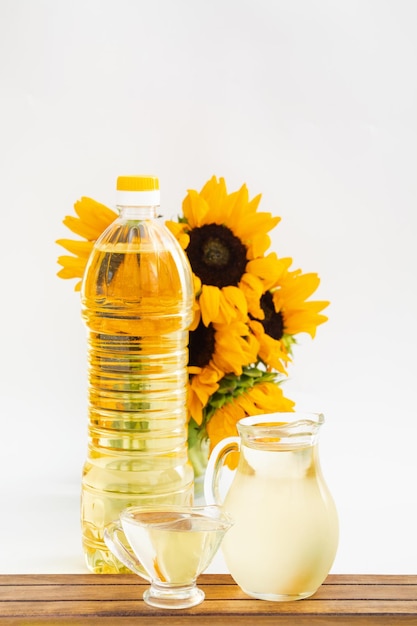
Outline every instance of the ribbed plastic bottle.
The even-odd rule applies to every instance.
[[[188,348],[188,329],[192,320],[193,291],[191,271],[187,257],[173,236],[158,218],[159,196],[159,182],[155,176],[122,176],[117,179],[117,204],[119,216],[98,239],[88,261],[81,290],[82,314],[88,331],[89,377],[89,436],[88,455],[83,471],[81,511],[84,552],[89,569],[95,573],[114,573],[127,571],[109,551],[103,541],[103,531],[106,524],[116,519],[123,508],[132,505],[161,503],[190,504],[193,498],[193,471],[187,455],[186,396]]]

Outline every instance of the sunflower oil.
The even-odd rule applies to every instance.
[[[97,241],[88,261],[82,285],[82,313],[88,332],[89,388],[89,442],[87,459],[83,468],[81,514],[84,552],[89,569],[95,573],[118,573],[126,570],[106,547],[103,538],[104,526],[119,517],[120,510],[133,505],[166,503],[190,505],[193,497],[193,470],[188,460],[186,402],[188,346],[188,329],[192,320],[193,291],[191,270],[186,256],[171,233],[156,219],[159,200],[159,183],[155,177],[118,177],[118,202],[119,216]]]

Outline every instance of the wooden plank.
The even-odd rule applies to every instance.
[[[271,626],[275,625],[282,626],[390,626],[398,625],[416,626],[416,617],[404,615],[400,616],[365,616],[359,615],[346,617],[342,616],[298,616],[273,615],[256,617],[254,622],[254,616],[228,616],[224,614],[215,619],[211,616],[203,616],[198,618],[198,626],[255,626]],[[119,626],[187,626],[196,626],[196,615],[169,615],[163,617],[155,616],[142,617],[128,616],[97,616],[64,618],[46,617],[40,619],[32,617],[24,620],[17,618],[5,618],[5,622],[0,615],[0,624],[7,626],[46,626],[50,625],[69,626]]]
[[[87,601],[105,599],[114,596],[121,600],[139,600],[149,584],[135,585],[124,584],[118,585],[69,585],[55,584],[53,585],[39,585],[9,586],[3,585],[0,589],[0,601],[32,601],[53,602],[59,600],[72,601],[83,600]]]
[[[205,615],[218,616],[225,615],[253,615],[257,616],[281,614],[292,615],[353,615],[357,614],[370,615],[394,615],[409,614],[417,616],[417,601],[401,601],[370,600],[365,603],[361,600],[337,601],[330,600],[320,601],[305,600],[296,602],[273,602],[250,600],[230,601],[226,603],[220,599],[207,600],[198,606],[186,610],[186,613],[198,616]],[[1,611],[1,616],[25,617],[30,616],[67,616],[75,615],[79,616],[100,615],[106,616],[129,615],[141,616],[146,615],[156,615],[165,616],[173,611],[149,607],[142,600],[130,601],[116,599],[112,600],[101,599],[89,601],[82,600],[74,601],[57,600],[52,602],[32,601],[9,601],[2,604]],[[174,611],[179,614],[185,611]]]
[[[177,626],[198,622],[199,626],[213,626],[213,624],[242,625],[285,624],[297,626],[354,625],[417,624],[417,576],[330,575],[313,597],[297,602],[267,602],[249,598],[233,581],[229,575],[202,575],[198,582],[206,594],[206,600],[198,606],[188,610],[172,611],[155,609],[143,603],[142,594],[149,584],[135,575],[0,575],[0,624],[10,626],[53,624],[77,626],[88,624],[119,624],[126,626],[167,624]]]
[[[391,585],[365,584],[358,585],[354,584],[347,585],[333,584],[326,584],[321,587],[311,599],[345,599],[368,600],[374,599],[397,600],[413,600],[417,599],[417,585],[407,585],[395,584]]]
[[[41,585],[56,584],[82,585],[86,584],[103,585],[135,584],[139,581],[146,583],[143,579],[133,574],[106,574],[98,575],[87,573],[85,574],[20,574],[14,575],[0,574],[0,585],[30,585],[37,584]],[[417,575],[383,575],[361,574],[330,574],[323,583],[324,586],[328,584],[349,585],[353,584],[358,585],[367,584],[390,585],[395,584],[408,585],[417,585]],[[229,574],[203,574],[199,577],[199,581],[209,584],[232,584],[233,580]]]
[[[14,585],[18,586],[31,585],[52,585],[56,584],[71,585],[83,585],[87,584],[96,585],[109,585],[130,584],[137,585],[139,580],[146,584],[145,580],[133,574],[110,574],[98,575],[87,573],[85,574],[33,574],[11,575],[0,575],[0,585]]]
[[[410,614],[417,617],[417,600],[413,601],[398,600],[394,601],[376,600],[369,600],[365,603],[361,600],[317,600],[306,600],[299,602],[284,602],[280,603],[250,600],[226,601],[215,599],[208,599],[200,605],[187,610],[187,614],[219,616],[224,615],[254,615],[258,616],[276,614],[299,615],[353,615],[357,614],[370,615],[393,615]],[[170,611],[154,609],[148,606],[141,600],[100,599],[91,601],[81,600],[74,601],[56,600],[51,602],[35,601],[9,601],[2,603],[0,617],[57,616],[79,616],[100,615],[104,616],[119,615],[133,615],[137,616],[150,615],[167,615]]]
[[[68,600],[96,600],[108,598],[117,592],[117,598],[123,600],[139,600],[149,583],[136,583],[138,584],[100,585],[95,584],[73,585],[54,584],[42,585],[1,585],[0,590],[0,601],[54,601],[62,599]],[[322,586],[310,600],[378,600],[415,600],[417,596],[417,585],[390,585],[387,589],[387,585],[339,585],[327,584]],[[249,598],[239,587],[229,584],[206,584],[199,581],[199,586],[204,589],[207,599],[235,600]]]
[[[355,584],[359,585],[364,584],[376,584],[380,585],[401,584],[417,584],[417,575],[392,575],[384,574],[386,575],[372,574],[330,574],[326,579],[323,584]]]
[[[42,574],[0,575],[0,585],[14,585],[18,586],[31,585],[52,585],[56,584],[69,585],[122,585],[130,584],[135,585],[141,582],[146,584],[145,580],[133,574],[111,574],[95,575],[87,572],[86,574]],[[417,585],[417,575],[350,575],[330,574],[322,585],[369,585],[376,584],[380,586],[385,585]],[[199,577],[199,581],[207,585],[228,584],[234,584],[231,576],[227,574],[203,574]]]

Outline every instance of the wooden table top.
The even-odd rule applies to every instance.
[[[293,624],[297,626],[350,625],[370,625],[417,624],[417,575],[329,575],[314,597],[294,602],[271,602],[252,599],[243,593],[228,574],[202,575],[197,582],[207,595],[205,601],[198,606],[185,610],[160,610],[147,606],[142,599],[143,592],[149,584],[134,575],[0,575],[0,625],[15,626],[50,624],[84,626],[89,624],[151,626],[162,624],[177,626],[196,623],[200,626],[225,624],[232,625]]]

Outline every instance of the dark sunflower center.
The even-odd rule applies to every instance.
[[[219,239],[213,238],[209,238],[204,244],[202,251],[202,259],[206,266],[217,267],[224,267],[229,263],[230,259],[230,251],[226,245]]]
[[[261,307],[264,312],[265,316],[264,320],[259,320],[262,324],[266,333],[273,338],[277,340],[281,339],[284,333],[283,317],[281,312],[276,312],[274,306],[272,294],[270,292],[266,292],[261,298],[260,303]]]
[[[213,327],[211,324],[206,328],[202,322],[200,322],[199,326],[189,334],[189,365],[200,367],[204,367],[209,364],[210,361],[215,349],[215,335]]]
[[[247,262],[246,256],[247,252],[246,246],[232,232],[228,227],[216,224],[206,224],[200,227],[194,228],[190,233],[190,241],[186,251],[193,271],[204,284],[216,286],[220,288],[230,285],[237,286],[245,270]]]

